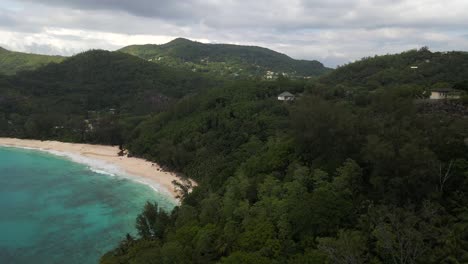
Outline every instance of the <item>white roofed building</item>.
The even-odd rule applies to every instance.
[[[284,92],[279,95],[278,96],[278,100],[281,101],[293,101],[295,100],[295,96],[291,93],[288,92]]]

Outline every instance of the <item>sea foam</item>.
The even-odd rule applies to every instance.
[[[73,153],[42,148],[37,148],[18,146],[0,145],[1,146],[18,148],[45,152],[57,156],[63,157],[68,159],[74,162],[86,165],[88,169],[98,174],[115,177],[120,177],[140,183],[149,187],[154,191],[158,193],[163,193],[174,201],[177,202],[166,188],[164,188],[158,183],[149,179],[136,175],[129,174],[118,166],[105,161],[91,158],[81,155]]]

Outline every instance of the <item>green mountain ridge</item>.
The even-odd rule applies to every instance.
[[[181,38],[178,38],[168,43],[159,45],[152,44],[127,46],[119,50],[119,51],[131,54],[153,62],[178,67],[189,69],[193,71],[208,72],[224,76],[237,77],[255,77],[274,78],[281,74],[287,75],[291,77],[313,77],[321,75],[332,70],[325,67],[319,61],[295,60],[284,54],[279,53],[269,49],[255,46],[243,46],[228,44],[206,44]]]
[[[92,50],[70,57],[59,63],[52,63],[33,71],[20,72],[15,75],[0,78],[0,116],[1,121],[0,132],[3,136],[13,133],[21,137],[46,136],[50,137],[54,127],[63,127],[63,131],[55,131],[60,138],[73,141],[88,141],[94,137],[99,138],[99,129],[111,129],[116,123],[110,124],[103,121],[108,118],[112,119],[114,114],[136,116],[141,116],[162,111],[179,98],[199,91],[213,84],[213,82],[200,74],[155,64],[124,53],[99,50]],[[89,133],[85,133],[83,123],[84,119],[95,119],[94,130]],[[118,136],[112,135],[103,140],[109,143],[118,144]]]
[[[58,63],[64,60],[67,57],[59,56],[40,55],[38,54],[26,53],[10,51],[4,48],[0,47],[0,74],[12,75],[20,71],[33,70],[50,63]]]
[[[136,219],[137,237],[123,236],[120,244],[101,258],[101,264],[132,263],[155,263],[288,264],[321,263],[325,264],[468,263],[468,141],[468,118],[443,111],[424,112],[415,99],[423,90],[412,91],[424,78],[393,78],[386,82],[379,73],[393,67],[404,77],[419,56],[426,63],[425,51],[380,57],[350,64],[315,82],[303,82],[282,78],[272,82],[254,80],[235,82],[220,89],[210,90],[180,101],[167,111],[142,121],[130,135],[124,145],[132,154],[154,161],[197,180],[198,185],[191,194],[185,193],[183,203],[170,213],[160,210],[156,204],[147,203]],[[429,77],[428,84],[468,78],[463,71],[448,72]],[[288,90],[302,96],[293,102],[279,102],[276,98],[278,92]],[[437,68],[459,69],[460,57],[455,56],[436,64]],[[430,105],[457,104],[459,108],[466,109],[461,103],[440,101]],[[354,91],[360,91],[365,100],[352,96]],[[368,83],[367,77],[380,82]]]
[[[339,67],[334,71],[320,79],[321,83],[328,86],[356,87],[360,87],[368,89],[375,89],[379,87],[389,87],[401,85],[415,85],[427,89],[440,86],[447,88],[452,87],[461,82],[467,81],[468,77],[468,53],[460,51],[442,52],[432,52],[426,48],[422,48],[418,50],[411,50],[398,54],[377,56],[364,58],[358,61]]]
[[[151,44],[126,46],[118,51],[130,54],[155,63],[196,72],[202,72],[234,78],[259,77],[270,79],[274,79],[281,75],[286,75],[293,78],[309,78],[322,75],[331,71],[318,61],[296,60],[285,55],[266,48],[251,46],[243,46],[227,44],[205,44],[182,38],[178,38],[168,43],[160,45]],[[33,70],[50,63],[57,63],[62,61],[67,57],[34,54],[30,53],[14,52],[0,47],[0,74],[12,75],[20,71]]]

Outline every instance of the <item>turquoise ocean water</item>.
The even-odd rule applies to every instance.
[[[75,163],[65,158],[38,151],[21,149],[0,147],[0,264],[45,263],[77,263],[82,264],[97,263],[102,254],[118,245],[119,241],[128,233],[135,234],[135,219],[147,200],[158,202],[165,210],[171,210],[175,205],[173,200],[156,192],[148,186],[120,177],[106,175],[94,172],[86,165]]]

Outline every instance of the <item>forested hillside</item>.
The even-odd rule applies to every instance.
[[[393,87],[401,85],[411,85],[418,86],[425,89],[438,88],[449,88],[455,86],[456,84],[466,82],[468,78],[468,52],[432,52],[426,48],[422,48],[418,50],[411,50],[400,54],[370,57],[358,61],[338,68],[328,75],[321,79],[321,82],[329,86],[341,85],[343,87],[363,88],[372,90],[381,87]]]
[[[47,64],[52,63],[57,63],[63,61],[66,57],[57,56],[53,56],[33,54],[17,52],[10,51],[0,47],[0,74],[7,74],[9,75],[14,74],[20,71],[31,70],[36,69]]]
[[[188,71],[168,68],[164,66],[150,63],[133,56],[117,52],[96,50],[86,52],[70,58],[59,64],[50,64],[35,71],[22,72],[14,76],[4,76],[0,78],[0,135],[7,136],[45,138],[54,138],[60,140],[81,142],[86,141],[117,144],[121,143],[121,131],[117,130],[119,117],[127,117],[131,119],[159,112],[165,109],[177,99],[213,85],[214,81],[195,73]]]
[[[222,44],[205,44],[184,39],[178,38],[166,44],[158,45],[136,45],[125,47],[119,51],[134,55],[153,62],[174,67],[189,69],[193,71],[204,72],[208,72],[214,74],[220,74],[226,77],[256,77],[275,78],[281,74],[287,75],[291,77],[310,77],[322,75],[332,70],[325,67],[319,61],[294,60],[286,55],[264,48],[252,46],[245,46]]]
[[[148,61],[175,68],[197,72],[211,73],[213,75],[220,75],[237,79],[249,77],[261,77],[275,80],[280,75],[287,75],[294,78],[314,77],[322,75],[331,71],[318,61],[295,60],[285,55],[262,47],[221,44],[205,44],[184,39],[178,38],[166,44],[158,45],[135,45],[124,47],[118,51],[136,56]],[[58,63],[64,61],[67,57],[33,54],[9,51],[0,47],[0,74],[11,75],[22,71],[33,70],[50,63]]]
[[[411,88],[412,81],[376,87],[365,94],[365,100],[339,90],[350,83],[336,81],[335,86],[281,79],[276,82],[239,82],[180,101],[168,111],[144,121],[127,137],[125,146],[133,153],[161,163],[199,181],[199,186],[170,214],[159,210],[156,204],[147,204],[136,222],[140,237],[127,236],[117,248],[103,257],[101,263],[381,263],[463,263],[468,261],[468,123],[466,117],[438,112],[426,113],[415,101],[424,91]],[[285,90],[303,94],[295,103],[284,103],[276,100],[276,94]],[[357,67],[352,64],[342,68],[342,72],[354,74],[346,68]],[[467,76],[456,76],[457,82]],[[346,76],[335,76],[344,81]],[[350,86],[351,91],[360,87]]]
[[[190,71],[176,70],[122,53],[93,51],[78,55],[60,64],[52,64],[38,70],[0,78],[0,134],[6,136],[113,144],[120,144],[133,155],[155,161],[165,167],[197,180],[198,186],[190,193],[184,193],[182,204],[170,212],[161,211],[153,202],[142,206],[143,212],[136,217],[137,238],[123,234],[120,245],[102,257],[101,263],[292,263],[330,263],[415,264],[438,263],[468,263],[468,118],[462,114],[448,114],[443,111],[425,111],[415,99],[424,98],[425,84],[447,83],[462,88],[468,77],[459,66],[465,54],[441,59],[437,67],[451,69],[438,77],[398,78],[381,84],[380,73],[393,66],[401,74],[416,61],[407,58],[429,53],[422,50],[364,60],[344,67],[316,81],[296,80],[280,77],[274,81],[249,80],[217,81]],[[279,102],[276,95],[287,90],[299,97],[293,102]],[[449,102],[465,109],[461,99]],[[434,62],[438,54],[430,53]],[[371,84],[368,77],[379,81]],[[422,63],[417,69],[425,69]]]

